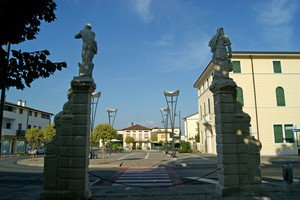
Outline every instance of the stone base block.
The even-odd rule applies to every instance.
[[[72,191],[62,190],[58,190],[56,191],[43,191],[40,195],[40,200],[88,200],[91,196],[90,192],[89,191],[85,194]]]
[[[249,195],[261,195],[263,192],[263,188],[262,190],[261,184],[243,185],[226,186],[219,184],[217,184],[215,189],[216,193],[217,194],[222,197],[231,196],[235,196],[240,194]]]

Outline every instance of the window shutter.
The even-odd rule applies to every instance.
[[[274,125],[274,133],[275,143],[283,143],[283,136],[282,125]]]
[[[277,106],[285,106],[285,102],[284,89],[281,87],[277,87],[276,90],[276,96]]]
[[[273,61],[273,67],[274,73],[281,73],[281,65],[280,61]]]

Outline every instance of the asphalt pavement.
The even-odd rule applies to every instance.
[[[192,185],[188,185],[180,184],[167,187],[156,187],[150,188],[144,187],[122,186],[107,186],[97,185],[90,187],[92,195],[91,199],[95,200],[102,199],[106,200],[120,199],[124,200],[125,199],[136,200],[140,199],[147,200],[159,200],[163,199],[166,200],[187,199],[192,200],[197,199],[281,199],[287,199],[291,200],[295,199],[299,199],[300,189],[299,177],[295,177],[299,180],[293,183],[293,191],[284,193],[282,181],[272,182],[262,181],[263,194],[253,195],[239,194],[222,198],[215,194],[215,184],[212,184],[204,182],[202,184]],[[142,159],[130,159],[131,154],[132,156],[136,152],[132,152],[128,153],[116,153],[109,155],[104,159],[99,158],[97,159],[90,159],[89,169],[102,168],[155,167],[162,166],[170,166],[174,168],[179,167],[196,167],[204,164],[208,165],[212,165],[216,164],[216,155],[206,154],[177,154],[177,158],[172,158],[165,154],[161,153],[151,154],[153,153],[146,154]],[[7,199],[26,200],[39,199],[39,195],[43,190],[42,186],[36,185],[27,185],[20,187],[14,187],[0,188],[0,199]],[[261,156],[261,165],[282,165],[288,163],[297,165],[300,164],[300,156],[295,155],[291,156]],[[18,164],[22,165],[43,167],[44,156],[40,156],[34,159],[27,158],[18,160]],[[184,162],[189,160],[189,158],[196,158],[199,162],[194,163]]]

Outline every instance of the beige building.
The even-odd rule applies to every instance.
[[[295,129],[300,127],[300,89],[298,82],[300,79],[300,52],[233,52],[232,56],[233,72],[230,72],[230,77],[237,83],[237,99],[243,106],[243,111],[247,113],[251,116],[250,134],[261,141],[262,145],[261,155],[274,155],[297,154],[299,145],[299,134]],[[210,62],[193,86],[198,89],[198,103],[200,138],[200,145],[203,152],[212,153],[216,153],[216,138],[213,99],[213,95],[209,88],[213,79],[213,64]]]
[[[151,147],[151,143],[150,139],[151,137],[151,129],[140,125],[138,124],[132,124],[131,126],[126,128],[122,129],[123,139],[123,146],[127,149],[150,149]],[[132,137],[134,138],[134,142],[131,144],[126,143],[125,141],[128,136]]]
[[[194,113],[196,114],[193,114],[183,118],[184,122],[185,136],[185,140],[189,142],[194,152],[195,151],[204,151],[202,150],[201,150],[201,146],[198,144],[201,144],[196,141],[197,134],[200,133],[199,126],[199,113]]]

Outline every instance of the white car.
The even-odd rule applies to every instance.
[[[45,148],[43,147],[36,147],[33,151],[31,148],[28,152],[28,154],[36,154],[37,155],[46,153],[45,152]]]

